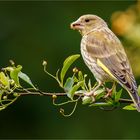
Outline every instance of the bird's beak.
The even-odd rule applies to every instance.
[[[74,30],[82,30],[83,28],[83,26],[79,20],[76,21],[70,24],[70,28]]]

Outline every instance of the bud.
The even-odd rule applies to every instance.
[[[42,66],[43,64],[43,66],[47,65],[47,61],[43,60]]]
[[[17,97],[19,94],[17,93],[13,93],[13,96]]]
[[[93,102],[94,100],[95,102],[95,98],[92,96],[93,97],[85,96],[82,98],[82,104],[89,104]]]
[[[9,60],[9,61],[13,67],[14,65],[15,67],[15,62],[13,60]]]
[[[74,68],[73,69],[73,73],[77,73],[79,71],[76,67]]]
[[[3,100],[6,100],[7,98],[7,96],[3,96]]]
[[[60,113],[63,114],[64,113],[64,109],[62,108],[60,108]]]
[[[53,94],[55,95],[52,95],[52,98],[55,99],[57,98],[57,95]]]

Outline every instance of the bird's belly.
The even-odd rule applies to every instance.
[[[97,81],[104,81],[102,82],[111,80],[111,78],[101,67],[97,65],[97,61],[95,57],[95,59],[90,56],[86,49],[86,46],[85,45],[81,45],[81,53],[84,61],[87,66],[93,74]]]

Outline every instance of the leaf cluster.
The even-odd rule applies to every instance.
[[[21,71],[22,70],[22,66],[21,65],[15,66],[14,62],[12,60],[11,62],[11,66],[5,67],[7,68],[2,68],[2,71],[0,71],[0,110],[3,110],[4,109],[11,104],[20,96],[19,92],[23,92],[25,90],[20,83],[20,79],[27,83],[28,85],[34,89],[35,89],[35,87],[32,83],[30,79],[26,74]]]

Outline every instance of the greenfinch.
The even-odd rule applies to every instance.
[[[94,95],[94,92],[107,81],[115,81],[117,82],[127,90],[134,103],[135,106],[138,112],[140,112],[140,98],[137,91],[137,86],[131,67],[124,49],[123,46],[120,41],[117,37],[108,27],[105,21],[101,18],[95,15],[87,14],[89,15],[84,15],[78,18],[75,22],[71,23],[71,28],[75,30],[78,30],[82,36],[81,45],[81,53],[84,61],[87,66],[91,71],[96,79],[98,83],[96,87],[87,95],[91,96]]]

